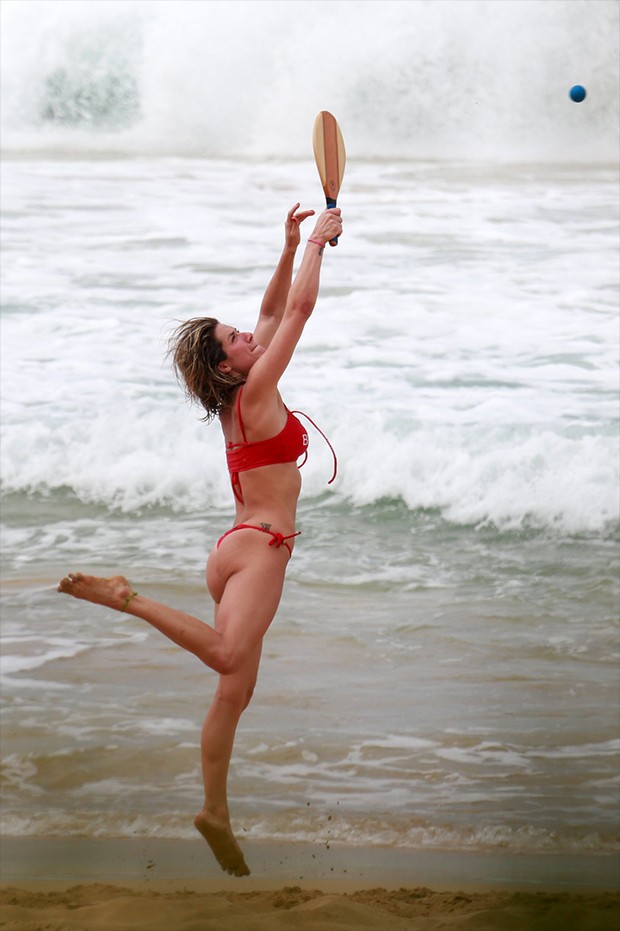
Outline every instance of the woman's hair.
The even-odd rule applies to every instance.
[[[203,419],[208,422],[229,407],[236,389],[245,379],[237,373],[222,373],[218,367],[227,357],[222,345],[215,335],[215,329],[218,324],[218,319],[205,317],[191,319],[180,325],[173,333],[169,342],[169,351],[177,377],[183,385],[189,399],[202,405],[207,413]]]

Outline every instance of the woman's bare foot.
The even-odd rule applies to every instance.
[[[79,573],[70,573],[60,581],[57,591],[68,594],[76,598],[85,600],[117,610],[122,611],[135,594],[128,580],[121,576],[105,578],[86,575]]]
[[[250,871],[245,862],[243,854],[234,837],[229,821],[218,820],[209,812],[202,810],[194,820],[194,824],[197,829],[206,840],[222,869],[230,874],[237,876],[249,875]]]

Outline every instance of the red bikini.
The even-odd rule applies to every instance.
[[[243,439],[242,443],[227,443],[226,448],[227,463],[235,496],[239,502],[244,503],[238,473],[269,465],[293,462],[305,453],[305,457],[301,465],[306,462],[309,437],[305,429],[298,419],[287,409],[288,416],[284,427],[280,433],[270,438],[252,443],[247,441],[241,414],[241,399],[243,388],[239,388],[237,399],[237,415]]]
[[[260,526],[245,524],[239,524],[224,533],[217,542],[217,549],[224,538],[236,531],[244,529],[250,529],[257,530],[261,532],[269,534],[273,539],[270,541],[269,546],[275,546],[278,550],[283,544],[291,556],[292,551],[289,545],[286,541],[295,537],[302,532],[298,532],[285,536],[278,532],[272,532],[269,528]]]
[[[240,388],[237,397],[237,414],[243,442],[239,443],[228,442],[226,446],[227,463],[231,478],[231,483],[235,497],[241,504],[243,501],[239,473],[268,465],[296,462],[299,457],[305,455],[299,466],[300,469],[307,459],[309,438],[306,429],[294,415],[299,414],[307,419],[323,437],[331,450],[334,461],[334,471],[328,484],[334,481],[337,473],[337,459],[331,443],[309,416],[300,411],[291,412],[287,410],[287,420],[281,432],[273,437],[261,441],[249,442],[246,437],[241,412],[241,397],[243,388]],[[299,532],[286,536],[276,533],[265,527],[243,524],[239,524],[224,534],[217,542],[218,547],[223,539],[232,532],[243,529],[253,529],[269,534],[273,538],[269,545],[278,548],[283,545],[292,553],[286,540],[298,535]]]

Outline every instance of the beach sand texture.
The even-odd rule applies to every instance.
[[[2,890],[2,914],[0,926],[7,931],[39,931],[44,928],[56,931],[173,931],[290,931],[293,927],[300,931],[363,931],[435,931],[439,929],[465,929],[469,931],[509,931],[613,931],[620,919],[620,896],[612,893],[579,894],[489,890],[485,892],[439,891],[424,887],[389,890],[381,887],[339,892],[288,886],[277,889],[234,893],[227,891],[206,893],[189,887],[168,891],[161,887],[89,884],[44,891],[33,886],[8,887]]]

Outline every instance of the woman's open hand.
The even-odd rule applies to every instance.
[[[300,204],[296,203],[289,211],[285,223],[285,247],[291,248],[295,248],[299,245],[301,236],[300,229],[301,223],[310,216],[314,215],[315,211],[311,210],[299,211]]]

